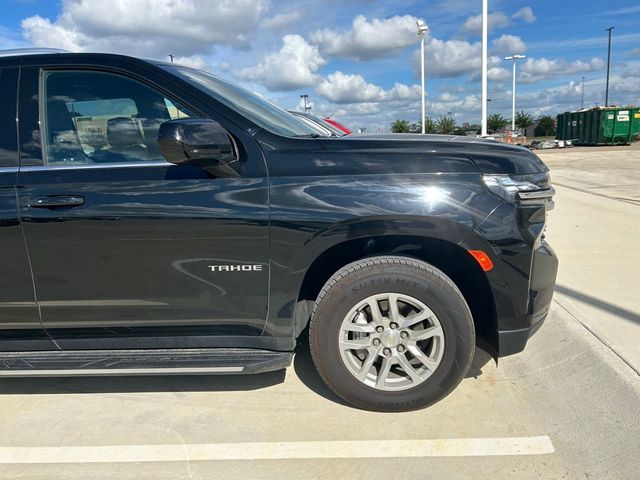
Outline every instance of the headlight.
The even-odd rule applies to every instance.
[[[485,175],[483,178],[484,182],[490,191],[504,200],[514,204],[527,205],[536,205],[545,206],[549,209],[552,209],[554,205],[552,199],[556,192],[551,185],[550,178],[548,173],[537,173],[539,174],[517,175]]]

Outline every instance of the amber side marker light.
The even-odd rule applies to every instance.
[[[492,270],[494,266],[492,261],[486,253],[480,250],[469,250],[468,252],[475,258],[485,272]]]

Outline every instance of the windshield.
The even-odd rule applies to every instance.
[[[322,136],[317,131],[285,110],[253,93],[240,87],[200,70],[170,65],[160,65],[165,69],[177,75],[201,90],[207,93],[228,107],[234,110],[257,125],[271,132],[286,136]]]

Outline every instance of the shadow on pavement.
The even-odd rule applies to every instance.
[[[167,392],[248,391],[269,387],[283,382],[285,377],[285,370],[249,375],[181,375],[143,376],[77,377],[25,378],[14,378],[0,379],[0,395],[23,394],[74,394],[97,393],[134,393]]]
[[[556,285],[555,291],[562,294],[591,305],[595,307],[613,314],[630,321],[640,323],[640,314],[594,297],[561,285]]]
[[[0,395],[62,394],[111,393],[187,392],[251,391],[283,383],[285,379],[285,369],[277,371],[250,375],[182,375],[147,376],[77,377],[11,378],[0,379]],[[307,345],[304,341],[297,348],[292,367],[300,381],[313,392],[331,401],[346,406],[350,406],[332,392],[325,384],[316,371]],[[476,349],[474,360],[466,378],[472,377],[476,378],[482,374],[482,368],[492,357],[481,349]]]
[[[345,402],[332,391],[324,382],[314,367],[309,348],[305,342],[298,346],[293,363],[296,375],[307,387],[315,393],[329,400],[344,406],[353,407]],[[493,359],[491,356],[483,350],[476,348],[472,364],[465,378],[478,378],[482,373],[482,367]]]

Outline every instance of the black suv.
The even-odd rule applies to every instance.
[[[527,149],[484,140],[450,136],[376,135],[322,136],[305,122],[255,95],[201,70],[118,55],[38,51],[0,52],[0,376],[254,373],[288,367],[298,341],[307,338],[318,373],[339,396],[362,409],[396,411],[420,408],[436,402],[452,391],[468,371],[477,344],[497,357],[520,352],[548,313],[558,262],[544,239],[545,220],[554,194],[545,165]]]

